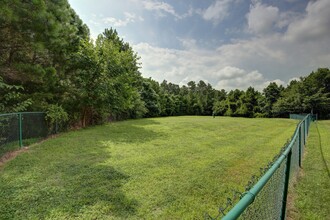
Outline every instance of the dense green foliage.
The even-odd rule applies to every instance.
[[[250,86],[245,92],[237,89],[229,92],[216,90],[209,84],[202,81],[196,82],[192,81],[181,87],[166,81],[159,83],[151,79],[146,79],[141,76],[139,58],[130,45],[122,40],[114,28],[107,29],[94,41],[90,39],[89,30],[70,6],[66,0],[37,0],[31,1],[9,0],[2,0],[0,6],[0,112],[27,111],[46,111],[56,104],[69,115],[69,124],[83,126],[101,123],[108,120],[117,120],[133,118],[181,115],[219,115],[253,117],[284,117],[291,113],[314,112],[325,118],[330,117],[329,113],[330,73],[329,69],[320,69],[297,81],[292,81],[287,89],[272,82],[261,93]]]
[[[291,81],[287,88],[281,93],[281,95],[273,107],[273,111],[276,116],[286,114],[292,112],[299,113],[306,112],[310,112],[319,114],[320,118],[330,118],[330,70],[327,68],[319,68],[316,72],[312,72],[308,77],[302,78],[298,81]]]
[[[293,133],[297,124],[297,120],[279,119],[260,119],[219,117],[186,116],[182,117],[170,117],[129,120],[68,132],[32,147],[26,152],[5,164],[0,170],[0,219],[203,219],[205,211],[214,217],[218,212],[218,206],[226,204],[226,197],[231,197],[233,189],[244,191],[244,185],[250,180],[251,174],[259,174],[259,168],[266,165],[274,156]]]

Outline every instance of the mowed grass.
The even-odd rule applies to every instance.
[[[113,123],[65,133],[56,138],[48,140],[31,148],[0,168],[0,219],[202,219],[205,212],[216,216],[219,205],[225,204],[226,197],[232,195],[232,190],[244,190],[245,185],[252,175],[259,173],[259,168],[265,166],[275,155],[294,132],[297,121],[286,119],[251,119],[239,118],[186,116],[135,120]]]
[[[303,169],[294,190],[294,204],[295,210],[291,211],[291,217],[294,219],[310,220],[309,219],[317,220],[330,219],[330,175],[329,171],[330,165],[330,121],[320,121],[316,123],[318,124],[312,123],[306,149],[305,159],[303,162]]]

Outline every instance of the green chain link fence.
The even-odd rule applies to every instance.
[[[310,124],[315,117],[309,114],[304,116],[296,115],[292,118],[301,120],[298,125],[290,142],[287,143],[281,150],[279,154],[274,157],[273,161],[269,163],[266,167],[261,169],[260,175],[256,176],[253,176],[247,185],[244,193],[239,193],[235,192],[235,197],[227,199],[227,204],[223,207],[219,207],[219,214],[215,217],[206,214],[204,219],[218,219],[222,218],[224,220],[245,219],[262,220],[285,219],[286,215],[286,209],[287,197],[289,186],[294,183],[302,164],[302,160]]]
[[[46,137],[53,132],[49,128],[45,119],[45,113],[41,112],[23,112],[19,113],[0,114],[0,157],[7,152],[18,149],[36,142]]]

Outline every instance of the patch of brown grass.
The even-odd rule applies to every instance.
[[[0,167],[1,167],[9,161],[13,159],[20,154],[29,150],[29,148],[38,144],[40,144],[49,139],[55,138],[59,136],[59,134],[55,134],[57,135],[51,135],[48,137],[40,141],[29,146],[26,146],[20,149],[13,151],[8,152],[3,155],[0,159]]]
[[[23,152],[24,152],[28,151],[29,147],[23,147],[23,148],[18,150],[5,153],[0,159],[0,166],[1,168],[4,164],[13,159],[18,155]]]

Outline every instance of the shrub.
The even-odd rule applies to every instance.
[[[69,119],[67,112],[60,106],[56,104],[54,105],[48,105],[48,106],[46,110],[46,120],[49,124],[50,130],[53,131],[57,132],[59,127],[63,128]]]

